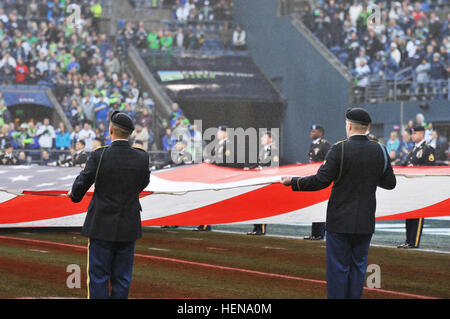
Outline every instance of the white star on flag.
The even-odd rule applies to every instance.
[[[29,176],[19,175],[15,177],[9,177],[7,178],[11,180],[11,182],[23,181],[27,181],[34,176]]]
[[[57,179],[60,180],[64,180],[73,179],[77,177],[79,175],[67,175],[67,176],[59,178]]]

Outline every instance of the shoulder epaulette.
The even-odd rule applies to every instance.
[[[348,140],[346,139],[340,141],[336,143],[334,144],[337,145],[346,141]]]
[[[101,149],[107,148],[110,146],[108,145],[104,145],[106,146],[101,146],[96,148],[94,151],[94,152],[97,151]]]
[[[146,152],[148,151],[146,151],[142,148],[134,146],[131,146],[135,149],[140,150]]]

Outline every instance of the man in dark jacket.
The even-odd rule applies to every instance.
[[[142,236],[141,225],[139,195],[149,183],[150,172],[149,167],[149,156],[145,151],[130,147],[128,139],[134,129],[133,121],[126,114],[116,111],[111,115],[110,134],[113,141],[109,147],[98,148],[90,155],[85,168],[76,179],[69,195],[73,202],[80,202],[91,185],[95,183],[95,189],[81,233],[89,238],[88,255],[88,298],[128,298],[132,274],[135,241]],[[108,287],[110,281],[111,287],[111,293]]]
[[[386,149],[376,142],[369,140],[366,134],[370,127],[371,119],[367,111],[362,108],[348,109],[346,115],[346,130],[348,139],[337,143],[330,149],[323,164],[315,175],[307,177],[282,177],[281,182],[287,186],[291,186],[294,191],[312,191],[324,189],[334,182],[328,203],[326,223],[327,238],[326,243],[327,290],[329,298],[361,298],[366,272],[368,252],[372,235],[375,230],[376,190],[378,186],[387,189],[393,189],[396,184],[396,179],[389,161]]]

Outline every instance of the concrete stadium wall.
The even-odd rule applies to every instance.
[[[292,24],[289,17],[277,17],[277,1],[269,0],[234,0],[234,22],[240,24],[247,33],[248,48],[257,65],[262,69],[265,74],[277,84],[287,102],[281,132],[280,151],[284,163],[307,162],[308,158],[307,154],[310,142],[309,133],[311,125],[318,122],[326,128],[325,136],[331,143],[345,138],[345,111],[349,104],[349,95],[350,87],[349,83]]]

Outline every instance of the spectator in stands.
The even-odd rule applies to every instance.
[[[56,131],[55,147],[59,150],[69,150],[71,145],[71,135],[69,131],[67,131],[63,122],[60,122]]]
[[[173,46],[173,38],[171,35],[170,31],[166,30],[164,34],[160,39],[161,46],[161,50],[166,51],[171,51]]]
[[[50,153],[48,150],[44,149],[43,151],[42,149],[41,155],[40,166],[56,166],[56,162],[51,159],[50,157]]]
[[[5,146],[3,154],[0,154],[0,165],[18,165],[19,163],[18,158],[14,155],[13,151],[14,151],[13,145],[11,143],[7,143]]]
[[[390,161],[391,159],[391,164],[392,166],[397,165],[399,165],[401,162],[397,154],[399,153],[396,150],[392,149],[391,149],[389,153]]]
[[[17,64],[15,68],[15,81],[20,84],[25,82],[27,78],[28,72],[29,74],[29,69],[21,57],[17,59]]]
[[[177,49],[183,49],[184,47],[184,36],[185,38],[184,31],[184,30],[181,26],[180,29],[179,27],[175,36],[175,44]]]
[[[369,76],[371,71],[368,65],[367,64],[365,59],[361,59],[357,61],[359,61],[359,65],[356,67],[355,71],[357,82],[357,87],[360,91],[361,96],[364,96],[365,92],[366,89],[369,84]]]
[[[92,143],[94,139],[96,136],[95,132],[92,129],[92,127],[90,122],[86,121],[83,126],[83,130],[82,128],[79,133],[77,142],[79,141],[83,141],[83,150],[85,147],[86,152],[91,152],[92,150]]]
[[[153,109],[155,105],[154,106],[154,102],[153,99],[149,96],[148,92],[143,92],[142,96],[144,105],[150,108],[151,109]]]
[[[139,117],[138,118],[138,123],[142,125],[141,126],[145,127],[148,129],[150,128],[152,119],[148,109],[144,109],[141,116]]]
[[[176,126],[177,121],[179,121],[180,117],[184,116],[183,112],[182,111],[179,107],[178,103],[173,103],[172,105],[172,109],[171,118],[170,127],[173,128]]]
[[[391,42],[390,55],[393,58],[397,64],[398,65],[400,65],[401,59],[401,54],[397,47],[397,45],[394,41],[392,44]]]
[[[418,99],[424,99],[427,97],[424,95],[425,91],[428,91],[430,82],[430,63],[428,63],[427,59],[423,57],[421,64],[418,65],[415,70],[416,74],[417,90],[418,94],[417,95]]]
[[[18,157],[18,165],[28,165],[32,162],[29,163],[27,159],[26,153],[24,151],[20,151]]]
[[[135,130],[130,137],[133,140],[140,140],[142,143],[143,145],[142,147],[146,152],[148,149],[149,134],[146,127],[141,126],[141,124],[137,123],[135,126]]]
[[[169,127],[168,129],[167,127],[166,132],[162,139],[163,149],[163,151],[170,153],[172,149],[176,143],[176,140],[174,136],[173,138],[172,131]]]
[[[390,139],[387,141],[386,146],[387,151],[390,153],[392,150],[395,151],[395,158],[397,158],[397,155],[396,155],[398,151],[400,146],[400,142],[398,138],[398,134],[397,131],[392,131],[390,135]]]
[[[235,30],[233,34],[232,45],[234,49],[239,50],[246,50],[246,32],[238,25]]]
[[[447,160],[446,151],[446,150],[448,143],[447,139],[443,136],[440,136],[436,130],[432,130],[432,138],[430,142],[430,146],[432,146],[435,150],[435,154],[437,162],[438,161],[443,161]]]
[[[440,100],[442,100],[443,96],[442,90],[444,83],[444,81],[447,77],[447,69],[443,62],[440,59],[440,54],[438,53],[434,53],[433,57],[433,61],[431,62],[430,69],[430,74],[431,80],[433,87],[437,89],[436,90],[435,99]]]
[[[9,111],[6,106],[5,102],[1,93],[0,94],[0,127],[4,125],[6,123],[10,123],[11,121],[11,115]]]
[[[11,143],[12,138],[9,134],[9,125],[7,124],[2,124],[4,125],[0,125],[0,149],[4,149],[4,148],[7,143]]]
[[[99,100],[94,109],[96,118],[96,125],[98,125],[102,123],[106,125],[108,112],[109,111],[109,107],[105,100],[104,101],[104,96],[103,94],[99,94],[98,98]]]
[[[26,84],[33,85],[37,84],[37,83],[39,80],[40,75],[36,69],[34,65],[30,65],[29,70],[29,72],[25,81]]]
[[[44,149],[51,149],[53,146],[53,141],[56,136],[54,128],[50,123],[50,121],[48,118],[44,118],[42,125],[39,126],[37,130],[36,135],[38,138],[40,147]]]
[[[398,151],[398,156],[400,160],[402,163],[406,160],[406,156],[407,156],[414,146],[414,144],[411,139],[410,130],[406,130],[402,132],[402,139],[399,146]]]
[[[147,40],[149,49],[154,50],[159,50],[160,48],[160,42],[158,33],[156,29],[157,28],[153,26],[147,36]]]
[[[100,28],[99,27],[100,19],[102,12],[102,7],[99,2],[99,1],[94,0],[92,6],[90,7],[90,11],[92,15],[93,19],[92,20],[92,25],[97,32],[99,32]]]

